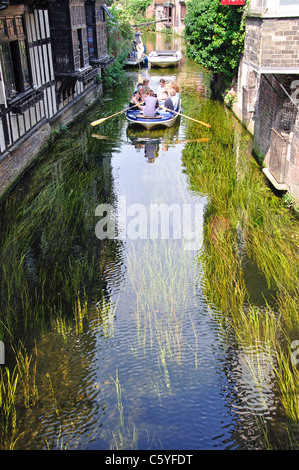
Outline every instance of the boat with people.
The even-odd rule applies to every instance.
[[[134,51],[133,51],[131,52],[130,52],[129,56],[126,60],[125,65],[128,66],[138,66],[142,64],[146,65],[147,63],[147,58],[146,54],[142,54],[141,56],[138,56],[138,53]]]
[[[146,52],[146,46],[143,42],[141,36],[140,28],[139,27],[135,35],[135,39],[133,40],[132,49],[129,54],[129,55],[126,60],[125,65],[130,66],[135,66],[144,63],[146,66],[148,62]]]
[[[155,66],[165,68],[175,66],[177,66],[182,58],[182,54],[181,51],[175,50],[159,50],[161,51],[155,50],[157,51],[152,51],[148,56],[148,62],[153,66]]]
[[[172,127],[175,123],[179,115],[180,109],[180,102],[177,111],[173,111],[161,108],[157,108],[157,113],[153,116],[146,116],[143,111],[135,107],[130,108],[126,112],[126,117],[130,124],[138,125],[143,127],[147,129],[151,129],[159,127],[163,127],[168,128]]]

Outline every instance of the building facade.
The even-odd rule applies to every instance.
[[[32,161],[48,139],[53,128],[69,122],[84,109],[84,104],[91,104],[102,91],[99,81],[101,70],[114,60],[108,56],[107,45],[106,17],[109,13],[102,0],[1,0],[0,5],[0,194],[1,196]]]
[[[237,101],[234,105],[233,109],[254,136],[254,148],[256,153],[262,156],[265,168],[264,173],[276,189],[290,192],[299,201],[299,92],[299,4],[297,0],[251,0],[249,9],[246,19],[246,29],[244,53],[239,69],[237,90]]]
[[[167,21],[161,22],[156,24],[156,31],[162,31],[166,29],[164,28],[170,29],[180,35],[183,33],[185,26],[184,22],[186,14],[186,4],[184,0],[154,0],[154,7],[155,17],[156,21],[164,19]]]

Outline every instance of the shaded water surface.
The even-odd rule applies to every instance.
[[[30,351],[36,339],[37,356],[33,353],[32,362],[37,364],[36,382],[38,391],[36,403],[25,406],[19,398],[15,449],[67,448],[72,449],[233,449],[260,447],[259,416],[275,425],[279,408],[273,383],[273,372],[266,353],[267,345],[261,344],[258,351],[249,346],[240,348],[219,303],[209,299],[208,288],[213,275],[202,255],[209,255],[204,235],[205,216],[211,209],[211,196],[204,186],[200,189],[186,169],[198,154],[195,164],[200,168],[202,158],[215,157],[230,153],[237,184],[251,168],[251,140],[226,109],[209,98],[209,73],[184,58],[178,69],[127,70],[126,85],[103,97],[95,109],[55,144],[3,202],[1,227],[2,301],[2,334],[23,339]],[[142,78],[149,78],[151,88],[156,89],[162,72],[165,80],[177,80],[182,94],[183,112],[214,124],[214,132],[181,116],[172,129],[147,131],[129,127],[123,114],[93,129],[88,125],[92,120],[110,115],[126,107],[133,89]],[[241,254],[250,301],[263,309],[266,298],[271,304],[275,295],[246,253],[240,232],[238,247]],[[116,239],[99,240],[96,235],[96,225],[101,219],[95,210],[102,203],[110,203],[116,218]],[[149,35],[147,39],[148,52],[156,47],[174,49],[177,38]],[[153,206],[165,203],[162,221],[152,214]],[[180,225],[183,236],[175,236]],[[255,381],[254,367],[260,379]]]

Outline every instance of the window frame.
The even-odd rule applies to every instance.
[[[28,49],[23,19],[22,15],[13,16],[0,18],[0,57],[5,88],[5,92],[7,100],[11,100],[32,88],[32,81]]]

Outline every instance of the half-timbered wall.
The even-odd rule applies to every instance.
[[[55,95],[55,85],[52,50],[51,44],[49,22],[47,10],[34,10],[33,13],[26,15],[26,25],[28,33],[28,44],[32,74],[33,87],[43,88],[44,94],[44,104],[47,117],[51,118],[57,111]]]
[[[47,11],[41,10],[28,11],[22,4],[18,6],[11,6],[0,12],[0,54],[1,80],[0,102],[1,110],[0,133],[0,152],[2,153],[45,119],[56,112],[55,92],[49,28]]]
[[[56,82],[56,97],[58,109],[61,110],[89,88],[98,72],[90,63],[86,20],[85,1],[79,0],[65,0],[58,3],[49,11],[51,35],[54,55],[54,71]]]
[[[103,0],[25,0],[25,4],[17,4],[18,0],[0,0],[0,197],[33,160],[50,136],[52,128],[71,122],[75,117],[82,112],[83,104],[91,104],[102,91],[102,86],[94,78],[101,75],[101,69],[107,67],[115,58],[108,56],[105,14],[110,14],[103,5]]]

